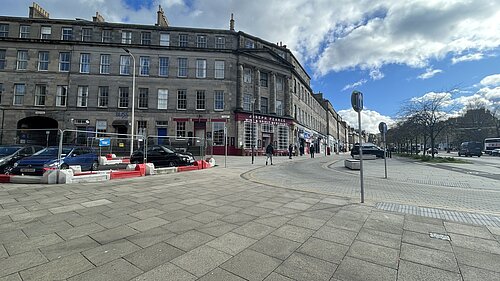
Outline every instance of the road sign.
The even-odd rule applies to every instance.
[[[352,107],[356,112],[360,112],[363,108],[363,95],[361,92],[357,91],[353,91],[351,97],[351,103]]]
[[[387,124],[384,122],[380,122],[378,127],[381,134],[386,134],[387,132]]]
[[[108,138],[104,139],[100,139],[99,142],[99,146],[102,147],[110,146],[110,139]]]

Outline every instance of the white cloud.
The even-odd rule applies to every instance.
[[[360,86],[366,83],[367,81],[366,79],[362,79],[358,81],[351,84],[348,84],[343,87],[342,91],[343,91],[355,88],[356,87]]]
[[[460,62],[469,61],[473,61],[480,60],[485,56],[481,53],[475,53],[473,54],[469,54],[452,58],[452,64],[455,64]]]
[[[384,78],[385,74],[380,71],[380,69],[372,69],[369,74],[371,79],[374,80],[379,80],[383,78]]]
[[[480,82],[481,85],[486,86],[495,86],[500,85],[500,74],[493,74],[495,75],[490,75],[483,78]]]
[[[437,74],[443,72],[441,69],[437,69],[427,68],[425,73],[423,73],[416,78],[421,79],[423,80],[431,78]]]
[[[362,110],[361,113],[361,129],[371,133],[379,133],[378,126],[380,122],[384,122],[388,125],[389,129],[393,123],[394,125],[394,120],[390,117],[382,115],[379,112],[371,110]],[[343,110],[337,111],[342,117],[351,127],[358,128],[358,113],[352,109],[347,110]]]

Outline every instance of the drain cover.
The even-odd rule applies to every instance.
[[[451,239],[449,235],[442,234],[438,233],[429,232],[429,236],[432,238],[438,239],[442,240],[451,241]]]

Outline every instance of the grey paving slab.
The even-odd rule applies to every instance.
[[[90,214],[83,216],[67,219],[67,222],[76,227],[77,226],[88,224],[94,222],[99,222],[108,219],[108,217],[98,213],[92,213],[94,214]]]
[[[91,239],[92,238],[101,244],[104,244],[117,240],[139,233],[139,232],[127,226],[123,225],[124,226],[119,226],[114,228],[99,232],[90,235]]]
[[[248,280],[262,280],[272,272],[281,262],[280,260],[271,257],[255,251],[247,249],[232,258],[220,266],[220,267],[224,269]]]
[[[165,229],[161,227],[157,227],[128,237],[126,239],[143,248],[149,247],[150,246],[167,240],[177,235],[176,234]]]
[[[94,200],[81,203],[84,207],[90,208],[91,207],[95,207],[105,205],[112,203],[112,202],[106,199],[97,199],[99,200]]]
[[[326,223],[326,220],[314,218],[303,216],[297,216],[288,222],[288,224],[289,224],[306,228],[310,229],[317,230],[321,227]]]
[[[374,229],[380,231],[387,232],[395,234],[402,234],[403,230],[403,223],[398,221],[387,220],[375,219],[371,219],[369,218],[362,227]]]
[[[223,252],[207,246],[201,246],[182,255],[178,257],[171,261],[174,264],[196,276],[200,277],[206,274],[214,269],[232,257],[232,256]]]
[[[290,278],[294,280],[300,281],[319,280],[329,280],[337,268],[337,265],[323,260],[299,253],[294,253],[284,261],[275,271],[277,273]]]
[[[0,278],[23,270],[29,268],[42,264],[48,261],[38,250],[26,252],[8,257],[0,260]]]
[[[205,211],[189,217],[189,218],[196,221],[204,223],[208,223],[220,219],[218,218],[222,218],[224,215],[210,211]]]
[[[131,216],[129,215],[124,214],[124,215],[108,218],[107,218],[100,220],[95,221],[100,225],[104,227],[109,229],[124,225],[138,221],[140,219]]]
[[[446,240],[431,238],[429,234],[422,233],[404,230],[402,241],[409,244],[412,244],[443,251],[452,252],[452,248],[450,242]]]
[[[167,224],[163,227],[165,228],[172,232],[178,233],[182,233],[186,231],[194,229],[202,226],[204,224],[203,223],[186,218],[184,218]]]
[[[16,274],[12,274],[4,277],[0,277],[0,281],[22,281],[22,280],[18,273],[14,273]]]
[[[167,243],[185,251],[189,251],[198,247],[214,239],[215,237],[196,230],[191,230],[184,233],[178,235],[166,240]]]
[[[164,281],[167,276],[169,281],[187,281],[196,280],[197,277],[182,269],[170,263],[166,263],[155,268],[140,275],[133,279],[135,281]]]
[[[489,271],[484,269],[473,267],[468,266],[464,265],[465,266],[461,266],[461,271],[463,278],[464,281],[474,281],[478,280],[485,281],[491,281],[500,280],[500,273],[498,272]]]
[[[421,264],[410,262],[411,261],[401,260],[398,275],[398,281],[409,281],[428,280],[457,281],[461,281],[462,279],[459,273],[455,272],[452,272],[428,266]]]
[[[186,252],[165,243],[158,243],[147,248],[140,250],[134,252],[124,257],[128,261],[133,264],[137,267],[144,271],[148,271],[156,267],[166,263],[175,258],[185,253]]]
[[[398,268],[399,256],[399,249],[395,249],[378,245],[360,241],[354,241],[354,242],[349,249],[347,255],[356,258],[371,262],[377,264],[396,269]]]
[[[365,222],[364,220],[353,220],[349,218],[344,217],[340,217],[334,216],[328,221],[327,221],[326,225],[332,227],[339,228],[351,231],[359,231],[363,226]]]
[[[500,260],[500,255],[489,253],[482,252],[465,248],[453,246],[457,261],[461,265],[467,265],[488,270],[500,273],[500,266],[499,268]]]
[[[439,233],[442,234],[447,234],[446,230],[443,225],[425,223],[406,220],[405,222],[404,229],[407,230],[415,232],[421,232],[419,233],[429,234],[429,232]]]
[[[11,214],[10,217],[12,220],[13,221],[21,221],[30,219],[34,219],[46,216],[50,214],[50,212],[46,210],[37,210],[39,211],[34,211],[30,212],[15,214]]]
[[[169,221],[163,219],[158,217],[147,217],[149,218],[139,220],[139,221],[134,222],[127,224],[130,227],[136,230],[141,232],[167,224]]]
[[[378,265],[365,261],[350,257],[346,257],[341,263],[338,267],[333,276],[334,279],[343,280],[350,280],[357,281],[372,280],[374,281],[378,280],[383,281],[396,280],[397,276],[397,270]]]
[[[98,224],[94,223],[90,223],[90,224],[83,225],[76,227],[71,227],[71,228],[58,231],[56,233],[65,240],[70,240],[81,237],[105,230],[106,229],[102,226]]]
[[[0,244],[0,258],[3,258],[8,257],[8,254],[6,250],[3,245]]]
[[[79,204],[72,204],[70,205],[62,206],[60,207],[50,208],[49,211],[54,214],[60,213],[73,211],[86,208],[83,205]]]
[[[498,254],[500,255],[500,245],[498,241],[494,240],[490,240],[474,237],[456,234],[450,235],[451,239],[451,245],[461,247],[484,252]]]
[[[136,251],[140,250],[140,247],[136,245],[125,239],[120,239],[122,240],[117,240],[82,252],[83,255],[96,266],[100,266],[114,260],[118,259]]]
[[[355,238],[357,234],[356,232],[324,226],[314,233],[313,237],[319,238],[325,240],[342,244],[347,245],[351,245]]]
[[[87,236],[82,237],[66,241],[48,246],[40,248],[40,250],[44,255],[46,257],[50,260],[58,259],[62,257],[70,255],[76,253],[85,251],[85,250],[94,248],[99,246],[99,243]]]
[[[257,216],[254,216],[241,213],[235,213],[228,215],[221,218],[219,219],[226,222],[235,224],[242,225],[250,221],[254,220]]]
[[[130,215],[139,219],[144,219],[161,215],[165,212],[157,209],[151,208],[145,210],[139,211],[132,213],[130,213]]]
[[[311,237],[296,251],[301,253],[327,261],[332,263],[339,264],[346,254],[349,248],[349,247],[344,245],[328,241],[315,238]]]
[[[264,237],[276,229],[276,228],[262,224],[254,222],[250,222],[245,224],[244,225],[233,230],[233,232],[255,239],[260,239]]]
[[[68,220],[77,218],[82,217],[81,215],[75,212],[64,212],[66,213],[53,214],[43,217],[38,218],[39,221],[43,223],[50,223],[62,221],[66,221]]]
[[[43,264],[20,272],[23,281],[35,280],[39,281],[64,280],[73,276],[94,268],[94,265],[92,264],[80,254],[77,253],[56,259],[48,263]]]
[[[464,235],[476,237],[480,238],[494,240],[495,238],[490,232],[487,227],[483,226],[477,226],[461,224],[450,222],[444,221],[444,225],[448,233],[456,233]]]
[[[301,244],[297,242],[280,237],[272,235],[268,235],[248,248],[256,251],[281,260],[284,260],[294,252]]]
[[[180,210],[176,210],[168,212],[158,216],[169,221],[173,222],[183,218],[189,217],[194,215],[195,214],[184,210],[178,209]]]
[[[51,245],[65,241],[57,235],[53,233],[51,234],[43,235],[30,238],[16,242],[13,242],[5,244],[4,245],[9,254],[9,255],[13,255],[24,252],[29,251],[46,246]]]
[[[217,268],[212,271],[208,273],[198,280],[203,281],[244,281],[246,280],[234,274],[220,268]]]
[[[19,229],[20,230],[14,230],[1,233],[0,234],[0,244],[1,244],[18,241],[27,239],[27,237],[24,232]]]
[[[287,223],[290,219],[291,218],[288,218],[280,216],[270,216],[272,217],[260,218],[255,220],[254,222],[260,223],[266,225],[274,227],[280,227]]]
[[[302,243],[306,241],[314,232],[314,230],[309,229],[301,227],[290,225],[287,224],[279,228],[273,232],[272,233],[273,235],[288,239],[297,242]]]
[[[254,244],[257,240],[241,235],[231,232],[229,232],[207,243],[206,245],[224,252],[234,256],[243,250]]]
[[[263,280],[266,281],[294,281],[294,280],[280,274],[273,272],[265,279]]]
[[[433,249],[423,247],[412,244],[402,243],[401,250],[401,259],[409,261],[426,265],[437,268],[454,272],[459,272],[459,270],[455,256],[451,253]]]
[[[118,259],[111,262],[87,271],[78,275],[72,277],[67,280],[72,281],[82,281],[86,280],[101,281],[115,281],[129,280],[143,273],[141,270],[129,263],[123,259]]]
[[[366,242],[396,249],[400,248],[402,236],[398,234],[383,232],[368,228],[362,228],[357,235],[356,240],[358,240]]]
[[[222,221],[215,221],[208,223],[197,229],[200,231],[207,234],[217,237],[221,236],[239,227],[239,225],[234,224]]]
[[[47,223],[37,222],[32,224],[28,227],[23,228],[23,232],[29,237],[33,237],[38,236],[50,234],[55,232],[64,230],[69,229],[73,227],[68,223],[64,221],[58,221],[56,222]]]

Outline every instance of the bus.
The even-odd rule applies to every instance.
[[[498,138],[486,138],[484,141],[484,150],[486,154],[490,154],[491,155],[492,150],[496,149],[500,149],[500,137],[496,137]]]

